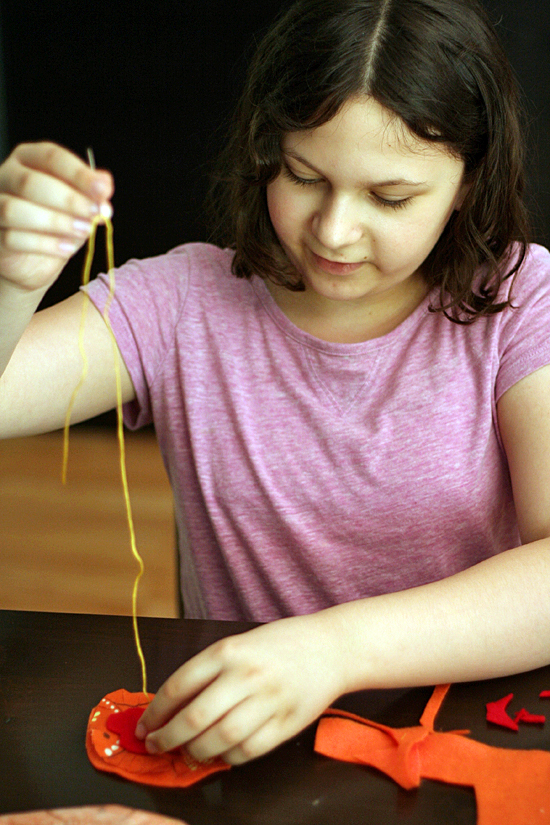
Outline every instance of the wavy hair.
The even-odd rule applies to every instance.
[[[303,282],[287,258],[270,223],[265,188],[282,171],[281,140],[285,133],[315,128],[333,118],[349,98],[368,94],[401,120],[422,140],[441,144],[465,163],[465,181],[470,185],[460,211],[455,211],[422,268],[429,288],[439,287],[439,304],[430,308],[458,323],[470,323],[478,317],[499,312],[511,303],[499,294],[503,281],[516,275],[524,261],[530,234],[528,213],[524,203],[524,151],[519,96],[513,73],[487,14],[477,0],[298,0],[276,22],[257,48],[209,196],[217,213],[218,241],[235,249],[233,274],[249,279],[254,273],[294,290],[304,290]]]

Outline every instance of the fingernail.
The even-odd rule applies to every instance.
[[[58,248],[62,254],[72,254],[76,252],[79,246],[69,241],[60,241],[58,244]]]
[[[148,739],[146,739],[145,744],[148,753],[152,755],[159,753],[160,751],[156,744]]]
[[[108,189],[108,185],[107,181],[103,178],[96,178],[91,185],[91,190],[94,195],[100,197],[104,197],[107,193]]]
[[[113,210],[110,204],[106,202],[105,202],[101,204],[100,209],[100,214],[105,218],[111,218],[113,214]]]
[[[138,722],[138,723],[135,730],[135,734],[136,738],[140,739],[144,739],[146,735],[147,732],[145,727],[143,723],[142,722]]]
[[[84,220],[76,219],[73,224],[74,231],[80,234],[87,235],[91,230],[92,224]]]

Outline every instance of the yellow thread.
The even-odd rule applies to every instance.
[[[137,597],[140,580],[144,572],[143,561],[137,550],[127,477],[123,423],[121,377],[116,340],[109,318],[109,312],[114,296],[115,288],[113,233],[113,225],[109,218],[98,216],[94,219],[88,243],[82,278],[83,285],[88,285],[95,248],[95,238],[98,224],[104,223],[106,228],[106,248],[109,279],[109,292],[103,313],[103,317],[110,333],[114,359],[116,390],[117,430],[122,488],[125,502],[131,549],[132,553],[139,565],[139,570],[134,582],[132,594],[132,610],[133,628],[136,647],[141,666],[142,678],[142,692],[148,696],[145,660],[140,640],[137,619]],[[88,369],[88,361],[84,346],[84,330],[88,304],[90,300],[88,295],[85,291],[81,316],[78,342],[83,364],[81,377],[71,397],[65,421],[62,479],[65,484],[67,472],[70,421],[76,397],[86,378]]]
[[[62,483],[65,484],[67,479],[68,458],[69,452],[69,431],[72,414],[76,398],[87,376],[88,368],[88,360],[84,345],[84,335],[89,299],[87,293],[84,292],[78,338],[78,345],[83,365],[80,378],[71,396],[65,418],[63,448],[62,477]],[[91,233],[88,242],[82,277],[82,285],[88,285],[95,248],[95,239],[98,223],[108,220],[98,215],[93,221]],[[107,245],[107,252],[108,258],[113,256],[112,252]]]

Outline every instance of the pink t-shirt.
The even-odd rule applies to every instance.
[[[513,290],[516,307],[464,327],[428,311],[429,297],[397,328],[383,337],[356,344],[326,343],[295,327],[274,302],[262,279],[238,280],[230,272],[232,252],[204,244],[190,244],[153,259],[130,262],[116,272],[116,293],[110,316],[118,344],[133,381],[138,399],[124,410],[127,424],[133,428],[153,421],[174,493],[181,559],[181,585],[187,617],[264,621],[316,611],[337,603],[409,588],[446,577],[520,543],[506,459],[499,438],[495,402],[517,381],[550,361],[550,253],[534,245]],[[95,304],[102,307],[107,289],[103,276],[88,287]]]

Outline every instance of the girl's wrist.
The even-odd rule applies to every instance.
[[[339,605],[321,611],[311,616],[317,624],[316,632],[320,635],[322,648],[325,654],[325,661],[333,679],[335,696],[340,696],[358,689],[356,685],[358,677],[358,659],[353,650],[353,634],[344,612]]]
[[[0,271],[0,295],[4,298],[11,301],[21,301],[25,303],[35,303],[38,305],[49,288],[51,284],[43,285],[39,287],[27,287],[3,276]]]

